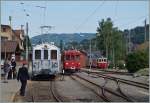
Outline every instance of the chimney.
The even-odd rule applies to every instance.
[[[21,32],[22,36],[24,36],[23,31],[23,26],[25,25],[21,25]]]

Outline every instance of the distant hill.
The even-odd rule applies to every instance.
[[[52,34],[44,34],[32,37],[31,39],[31,43],[34,45],[39,44],[43,42],[53,42],[57,45],[59,45],[61,40],[63,40],[63,42],[67,43],[73,40],[74,41],[79,43],[80,42],[85,39],[91,39],[95,37],[96,35],[96,33],[77,33],[69,34],[63,33],[59,34],[55,33],[50,33]]]
[[[137,45],[144,43],[145,29],[145,27],[143,26],[138,26],[134,28],[130,30],[129,30],[128,29],[124,30],[124,34],[125,38],[129,38],[129,32],[130,31],[131,37],[130,35],[131,39],[131,42],[134,44],[139,44]],[[146,38],[149,42],[149,24],[147,24],[146,27]]]

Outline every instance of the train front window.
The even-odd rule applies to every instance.
[[[76,60],[80,60],[80,56],[78,55],[76,55]]]
[[[41,50],[35,50],[35,59],[41,59]]]
[[[99,62],[101,62],[101,59],[99,59]]]
[[[104,59],[104,62],[107,62],[107,59]]]
[[[51,50],[51,59],[57,59],[57,50]]]
[[[65,58],[65,60],[70,60],[70,55],[66,55]]]
[[[78,55],[66,55],[65,58],[65,60],[80,60],[80,56]]]
[[[71,60],[75,60],[75,56],[73,55],[71,55]]]
[[[48,59],[48,50],[44,50],[44,59]]]

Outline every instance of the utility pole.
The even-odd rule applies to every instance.
[[[129,44],[128,42],[129,49],[128,53],[131,53],[131,30],[129,30]]]
[[[13,40],[12,28],[11,23],[12,18],[13,17],[9,16],[10,27],[11,33],[11,40]],[[4,57],[6,61],[7,57],[6,48],[6,44],[7,40],[4,40],[4,47],[5,57]]]
[[[107,39],[106,41],[106,45],[105,43],[106,47],[106,57],[108,60],[108,50]]]
[[[9,16],[9,19],[11,31],[11,37],[12,39],[11,40],[15,39],[13,38],[12,29],[12,18],[13,17]]]
[[[115,52],[114,45],[114,41],[112,46],[113,46],[112,54],[113,56],[112,55],[113,59],[113,65],[116,69],[115,60]]]
[[[26,61],[28,61],[28,21],[26,24]]]
[[[146,42],[146,18],[144,22],[145,24],[145,31],[144,42]]]
[[[90,65],[89,74],[90,72],[92,63],[91,56],[91,38],[90,40],[90,47],[89,45],[90,53]]]

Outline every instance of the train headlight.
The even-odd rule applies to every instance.
[[[67,65],[68,65],[68,62],[64,63]]]
[[[58,63],[54,63],[55,67],[58,67]]]
[[[33,66],[35,68],[37,64],[35,62]]]
[[[52,65],[53,68],[57,68],[58,67],[58,63],[57,62],[53,62]]]
[[[77,64],[80,65],[80,63]]]

